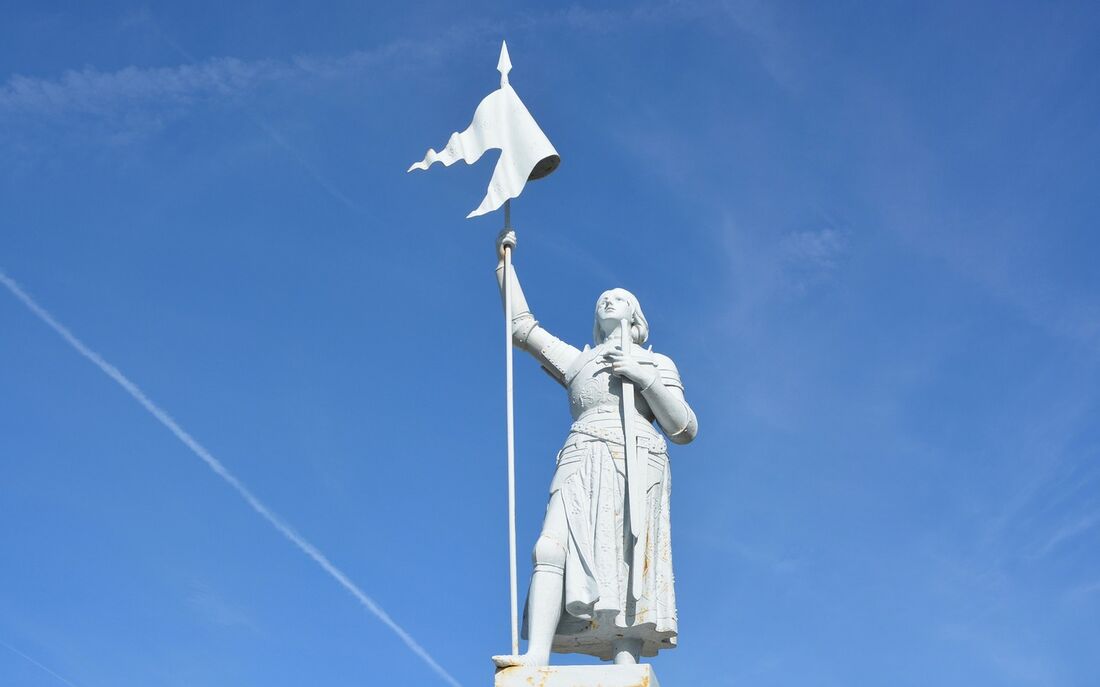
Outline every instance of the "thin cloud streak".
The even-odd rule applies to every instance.
[[[338,568],[318,549],[295,531],[264,504],[236,477],[164,411],[147,397],[138,387],[97,353],[89,348],[34,300],[12,279],[0,269],[0,282],[37,317],[52,329],[80,354],[91,362],[121,387],[156,419],[170,431],[217,475],[224,481],[259,515],[310,558],[350,593],[369,611],[396,634],[411,650],[448,683],[455,687],[463,686],[435,661],[420,644]]]
[[[293,146],[269,123],[251,108],[246,108],[246,114],[269,138],[286,152],[319,186],[336,199],[358,214],[367,215],[365,209],[351,199],[311,165],[299,151]],[[197,59],[155,24],[161,36],[170,47],[190,62],[197,63]],[[219,88],[228,91],[232,89],[232,85],[226,82],[222,76],[215,74],[211,77]],[[308,68],[310,73],[319,73],[324,71],[314,67]],[[302,67],[303,63],[299,61],[297,66]],[[365,53],[354,53],[361,57]],[[383,50],[381,54],[388,54]]]
[[[69,687],[78,687],[77,685],[35,659],[4,641],[0,639],[0,646],[2,646],[11,652],[24,659]],[[0,279],[4,276],[0,273]]]
[[[271,60],[249,62],[230,57],[210,59],[202,63],[150,68],[131,66],[112,72],[104,72],[91,67],[66,71],[57,79],[35,78],[14,74],[0,89],[0,113],[55,117],[71,113],[79,113],[103,116],[140,105],[155,104],[159,107],[184,104],[212,93],[229,94],[290,75],[294,70],[290,65]]]
[[[74,114],[108,119],[126,115],[132,116],[146,109],[162,111],[194,104],[209,98],[223,98],[244,93],[277,82],[314,83],[319,80],[336,80],[356,76],[400,61],[404,64],[441,59],[460,47],[490,32],[487,28],[473,25],[470,32],[447,32],[440,44],[426,44],[421,41],[395,40],[370,49],[357,50],[333,57],[303,55],[286,58],[267,58],[248,60],[227,56],[198,59],[156,26],[157,33],[171,49],[188,61],[184,64],[152,67],[132,65],[111,72],[88,66],[67,70],[54,77],[35,77],[13,74],[0,86],[0,115],[21,115],[39,118],[63,118]]]
[[[1065,542],[1076,537],[1084,534],[1100,523],[1100,510],[1079,518],[1068,524],[1062,526],[1050,537],[1038,553],[1039,558],[1048,555]]]

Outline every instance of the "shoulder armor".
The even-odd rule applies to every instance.
[[[564,371],[563,378],[563,384],[568,386],[586,364],[592,360],[596,354],[596,349],[586,344],[584,348],[576,357],[572,362],[568,369]]]
[[[663,384],[669,387],[674,387],[683,390],[684,388],[678,369],[672,360],[667,356],[657,353],[652,353],[653,360],[655,362]]]

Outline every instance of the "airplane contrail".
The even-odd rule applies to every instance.
[[[87,346],[24,291],[21,286],[0,269],[0,282],[35,315],[58,334],[73,348],[119,385],[223,480],[259,515],[315,562],[391,630],[419,657],[441,677],[454,687],[462,687],[420,644],[338,568],[316,547],[296,532],[263,503],[215,457],[187,432],[165,411],[152,401],[120,371]]]
[[[0,645],[34,665],[66,685],[70,687],[78,687],[75,684],[30,656],[4,641],[0,639]]]

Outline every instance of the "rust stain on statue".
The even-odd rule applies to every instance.
[[[540,668],[539,671],[541,678],[536,685],[534,676],[528,678],[527,681],[533,687],[545,687],[547,681],[554,672],[554,668]]]

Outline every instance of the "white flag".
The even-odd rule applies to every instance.
[[[527,181],[547,176],[558,166],[560,159],[555,149],[508,82],[508,73],[511,67],[506,45],[503,42],[498,69],[501,74],[501,87],[483,99],[475,111],[472,122],[465,131],[453,133],[443,151],[428,150],[423,160],[410,166],[408,172],[417,169],[426,170],[437,161],[449,166],[461,158],[468,164],[476,162],[489,149],[501,149],[502,153],[496,165],[485,196],[479,207],[470,213],[467,218],[479,216],[497,209],[507,200],[519,196]]]

